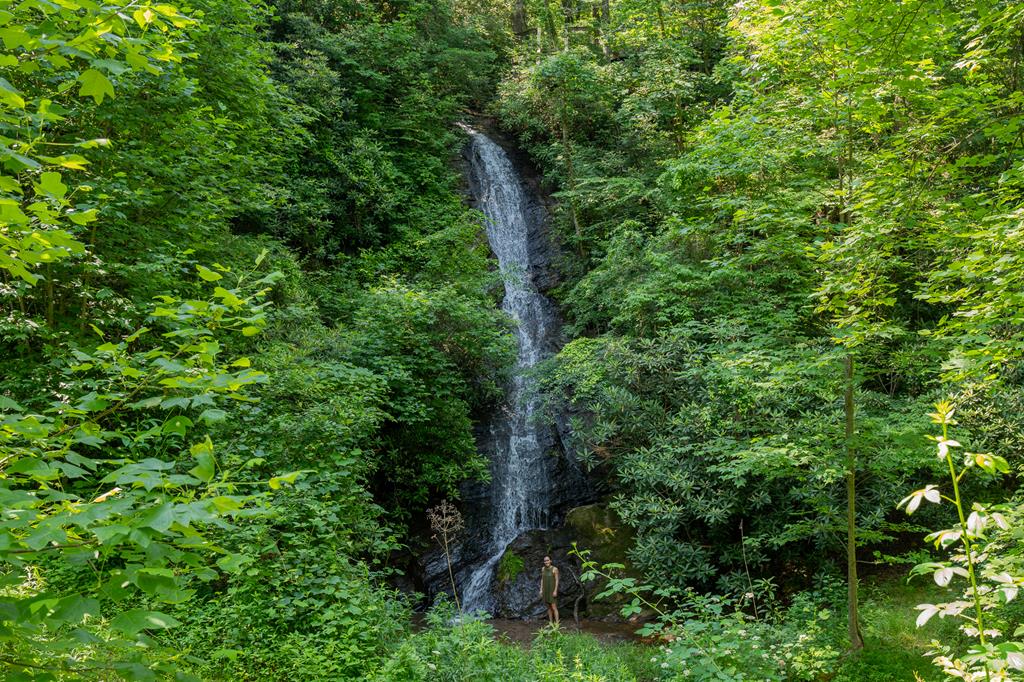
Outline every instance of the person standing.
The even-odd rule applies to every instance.
[[[546,604],[549,623],[559,624],[559,616],[557,602],[559,583],[559,572],[557,567],[553,565],[550,557],[546,556],[543,559],[543,566],[541,571],[540,594],[542,601]]]

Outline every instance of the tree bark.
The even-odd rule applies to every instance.
[[[855,507],[856,485],[856,451],[853,443],[855,423],[853,356],[848,353],[845,359],[845,390],[844,401],[845,423],[845,469],[847,496],[847,558],[848,580],[848,633],[851,651],[857,652],[865,648],[859,624],[858,605],[858,587],[856,545],[856,522]]]
[[[595,18],[597,25],[597,41],[604,57],[608,61],[611,57],[611,53],[608,36],[610,24],[610,0],[602,0],[600,10],[596,7],[594,9]]]
[[[656,0],[656,8],[659,25],[661,39],[664,40],[667,38],[667,32],[661,0]]]
[[[511,24],[512,30],[518,39],[523,40],[527,35],[529,30],[527,14],[525,4],[525,0],[515,0],[511,16]]]
[[[575,12],[571,0],[562,0],[563,26],[563,50],[568,51],[571,46],[571,33],[576,22]]]
[[[568,189],[571,193],[576,191],[576,179],[571,138],[569,134],[569,128],[564,111],[560,117],[563,152],[565,157]],[[579,220],[574,197],[570,196],[568,200],[571,219],[577,239],[578,254],[582,257],[584,253],[582,232]]]
[[[549,2],[545,0],[544,8],[545,12],[545,22],[548,33],[550,46],[553,51],[557,49],[558,39],[558,34],[554,18],[554,12],[551,8]]]

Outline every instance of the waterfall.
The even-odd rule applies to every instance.
[[[484,560],[471,568],[462,582],[462,597],[465,610],[492,610],[493,598],[490,589],[498,563],[507,546],[524,531],[547,527],[550,520],[552,493],[550,456],[551,440],[534,415],[541,408],[530,369],[552,353],[558,332],[558,319],[553,305],[536,287],[531,278],[535,263],[531,263],[530,238],[536,215],[537,198],[529,195],[511,160],[502,148],[482,133],[466,128],[470,136],[469,151],[470,177],[476,204],[484,214],[488,241],[497,259],[506,290],[501,307],[514,321],[517,352],[515,370],[508,386],[508,409],[493,420],[491,427],[492,440],[491,479]]]

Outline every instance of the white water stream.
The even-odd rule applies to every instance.
[[[551,494],[546,450],[534,415],[540,407],[529,370],[546,357],[546,342],[557,324],[551,304],[529,280],[530,204],[518,174],[504,150],[485,135],[467,128],[470,138],[470,161],[475,180],[477,205],[485,214],[487,237],[504,279],[505,294],[501,308],[514,319],[518,353],[515,371],[508,387],[508,411],[496,418],[491,431],[496,435],[491,470],[489,523],[490,541],[485,553],[488,559],[472,569],[462,586],[463,608],[468,611],[493,609],[493,598],[490,589],[498,563],[507,546],[524,531],[544,527],[548,524]]]

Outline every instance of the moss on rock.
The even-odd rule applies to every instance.
[[[625,574],[632,574],[628,553],[634,543],[634,535],[631,529],[623,523],[616,513],[605,504],[591,504],[572,509],[567,513],[565,524],[572,532],[578,548],[582,550],[590,550],[589,559],[599,564],[617,563],[626,566]],[[602,600],[589,602],[590,617],[601,618],[617,618],[621,606],[625,599],[625,595],[615,595]],[[601,593],[607,585],[607,580],[599,579],[587,585],[587,592],[592,595]]]

